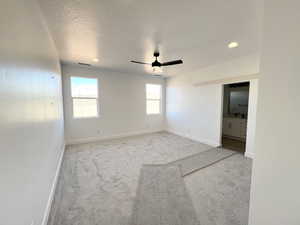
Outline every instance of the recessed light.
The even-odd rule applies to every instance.
[[[228,48],[235,48],[239,46],[239,43],[237,42],[231,42],[228,44]]]
[[[94,58],[93,61],[95,62],[99,62],[99,59],[98,58]]]

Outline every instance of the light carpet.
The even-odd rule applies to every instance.
[[[132,225],[199,225],[199,223],[191,200],[186,190],[184,182],[182,177],[221,161],[237,153],[224,149],[215,148],[197,154],[186,157],[164,165],[144,165],[141,170],[140,180],[134,207]]]
[[[179,166],[182,174],[182,176],[186,176],[194,172],[209,166],[222,160],[232,156],[232,155],[236,154],[236,152],[224,149],[218,148],[214,148],[203,152],[180,159],[173,162],[168,163],[169,166]]]
[[[130,225],[132,211],[137,188],[140,171],[143,164],[163,164],[205,151],[212,147],[169,133],[163,132],[152,134],[72,146],[67,147],[49,220],[48,225]],[[185,184],[194,206],[198,218],[203,225],[247,225],[251,174],[251,160],[244,157],[239,153],[220,162],[184,177]]]
[[[187,192],[178,166],[145,165],[141,170],[140,180],[133,212],[131,225],[200,225],[197,218],[192,202]]]
[[[130,221],[132,210],[137,188],[140,171],[143,164],[164,164],[191,155],[208,150],[212,147],[175,135],[165,132],[156,133],[112,140],[103,141],[92,143],[68,146],[66,150],[60,175],[48,224],[50,225],[130,225]]]

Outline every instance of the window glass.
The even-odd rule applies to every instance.
[[[146,110],[147,114],[160,114],[161,110],[161,85],[153,84],[146,84]]]
[[[97,98],[98,96],[98,90],[97,79],[93,78],[74,77],[71,77],[71,87],[72,97],[88,97]]]
[[[71,77],[71,92],[73,107],[73,117],[76,118],[80,118],[97,117],[98,115],[98,80],[95,78],[73,77]]]

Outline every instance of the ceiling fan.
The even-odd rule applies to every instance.
[[[157,60],[158,56],[159,58],[160,53],[157,51],[154,52],[154,57],[156,58],[154,62],[150,63],[148,63],[136,61],[131,60],[130,62],[139,64],[150,65],[154,68],[156,67],[160,67],[174,65],[181,64],[184,62],[181,59],[179,60],[170,61],[162,63]]]

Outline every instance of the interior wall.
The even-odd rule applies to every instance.
[[[214,84],[199,86],[194,86],[188,77],[182,76],[172,78],[168,79],[166,91],[167,100],[166,109],[166,119],[167,129],[171,132],[214,146],[218,146],[221,145],[221,130],[222,94],[223,88],[221,84]]]
[[[249,94],[248,114],[247,129],[246,147],[246,151],[245,154],[247,157],[254,158],[255,148],[255,140],[256,126],[257,104],[258,100],[258,96],[259,80],[258,79],[254,79],[250,81]]]
[[[249,225],[280,225],[284,224],[293,225],[298,225],[300,222],[300,199],[299,195],[300,185],[299,173],[300,169],[299,132],[300,122],[299,118],[300,112],[300,96],[299,92],[300,76],[299,62],[300,54],[299,48],[300,32],[299,28],[300,14],[300,2],[293,0],[265,0],[264,25],[263,46],[261,68],[261,74],[258,103],[256,139],[251,191]]]
[[[48,209],[52,188],[64,143],[63,116],[60,67],[56,50],[43,19],[38,5],[35,0],[5,0],[1,2],[0,15],[0,29],[1,33],[0,52],[0,159],[0,175],[1,179],[0,192],[0,224],[11,225],[39,225],[45,223],[45,216]]]
[[[160,131],[165,129],[165,79],[148,75],[139,75],[113,72],[111,71],[85,67],[77,65],[63,65],[63,72],[64,105],[65,109],[65,127],[67,143],[77,143],[96,140],[125,136],[151,132]],[[72,113],[72,102],[70,86],[70,76],[95,77],[99,78],[99,94],[100,114],[99,118],[74,119]],[[162,84],[162,113],[159,115],[146,115],[146,96],[145,87],[146,83]]]
[[[251,54],[215,64],[207,66],[207,67],[199,69],[200,70],[193,71],[189,74],[185,74],[190,77],[191,82],[194,84],[201,84],[211,82],[223,80],[225,81],[229,79],[233,79],[237,77],[244,77],[253,74],[258,74],[259,70],[260,54],[257,52]],[[231,51],[236,49],[227,49]],[[256,18],[260,18],[259,14]],[[256,13],[261,14],[260,11]],[[227,53],[230,55],[230,52]],[[257,0],[255,1],[261,1]]]
[[[166,126],[169,131],[213,146],[221,146],[221,131],[223,112],[223,85],[228,83],[224,81],[222,81],[210,84],[196,85],[193,84],[193,80],[185,76],[177,76],[179,77],[168,78],[166,86]],[[247,139],[247,149],[249,153],[247,156],[252,157],[255,130],[256,116],[256,104],[258,83],[258,79],[252,79],[250,82],[250,90],[249,97],[251,100],[249,108],[248,126],[247,135],[251,135]],[[239,82],[250,81],[241,79],[235,82]]]

